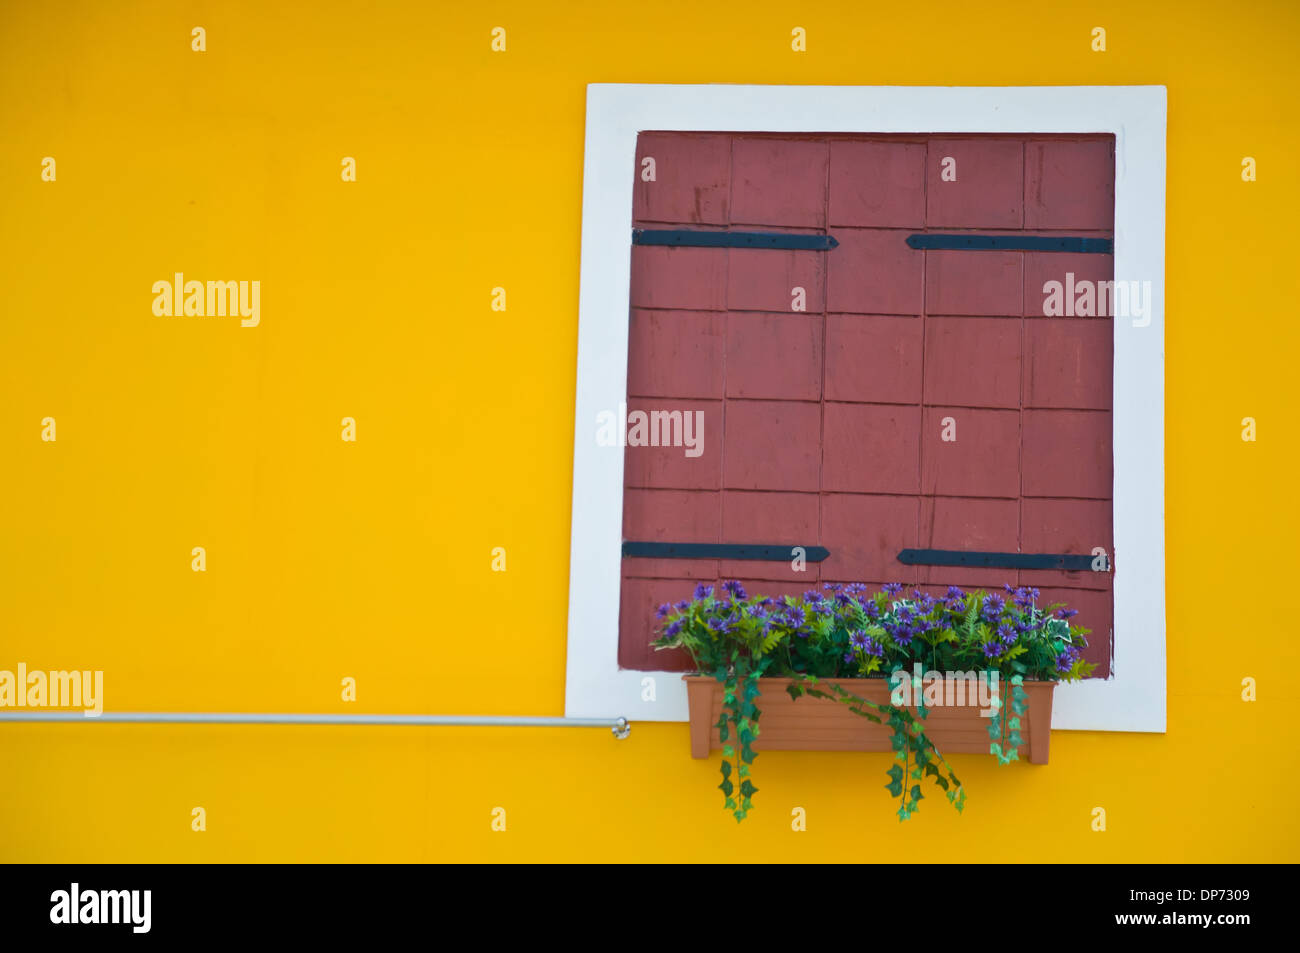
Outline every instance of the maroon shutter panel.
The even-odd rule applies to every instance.
[[[896,558],[901,548],[1084,554],[1101,545],[1111,554],[1111,385],[1113,318],[1043,316],[1043,284],[1050,280],[1111,280],[1114,260],[1107,254],[1024,251],[913,250],[905,239],[926,232],[1112,238],[1114,165],[1112,137],[719,135],[658,132],[638,137],[633,216],[637,228],[830,233],[840,243],[830,251],[633,245],[627,409],[704,413],[703,454],[689,458],[682,447],[628,447],[625,452],[624,540],[826,546],[831,556],[796,573],[787,562],[629,557],[623,561],[619,664],[636,670],[686,668],[687,660],[651,650],[657,605],[689,598],[696,583],[739,578],[752,593],[797,594],[826,582],[902,582],[941,594],[950,584],[990,588],[1006,582],[1040,587],[1043,603],[1068,602],[1093,632],[1088,658],[1109,674],[1113,603],[1110,573],[904,565]],[[941,180],[944,157],[955,159],[957,182]],[[956,421],[956,442],[941,440],[945,417]],[[804,311],[792,311],[792,288],[803,288]],[[645,158],[654,158],[655,181],[642,180]]]

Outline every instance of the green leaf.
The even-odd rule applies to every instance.
[[[996,756],[1001,757],[1001,746],[997,742],[993,742],[990,746],[990,753]]]

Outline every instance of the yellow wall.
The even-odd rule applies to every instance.
[[[689,759],[685,726],[639,724],[623,743],[601,730],[0,726],[0,860],[1007,860],[1297,860],[1294,587],[1297,548],[1295,358],[1297,351],[1297,8],[1289,3],[779,3],[466,4],[301,2],[6,3],[0,25],[0,668],[103,669],[108,708],[562,714],[585,88],[588,82],[994,85],[1157,84],[1168,85],[1167,450],[1169,731],[1166,736],[1056,732],[1050,766],[998,768],[990,758],[954,757],[971,797],[964,817],[932,797],[902,826],[883,787],[886,756],[771,752],[756,762],[756,811],[739,827],[722,809],[715,763]],[[153,317],[151,284],[180,270],[197,279],[260,279],[263,321]],[[358,183],[340,182],[340,157],[358,158]],[[490,572],[490,549],[508,547],[508,572]],[[808,29],[808,53],[790,52],[791,27]],[[489,52],[489,31],[507,27],[508,52]],[[1259,182],[1240,181],[1244,155],[1259,159]],[[1091,27],[1108,29],[1108,53],[1090,51]],[[508,312],[488,309],[493,286],[508,288]],[[358,703],[339,700],[342,677],[358,679]],[[808,832],[789,831],[793,806],[808,809]],[[1240,420],[1258,418],[1259,442],[1241,441]],[[206,27],[208,52],[190,51],[191,27]],[[208,572],[190,571],[193,546],[207,547]],[[340,440],[341,417],[357,418],[357,443]],[[191,832],[191,807],[207,808],[208,831]],[[1244,676],[1258,679],[1259,701],[1239,700]],[[508,809],[508,832],[489,830],[494,806]],[[40,181],[41,157],[56,157],[57,182]],[[57,442],[39,439],[44,416],[57,418]],[[1093,807],[1109,812],[1106,833],[1090,830]]]

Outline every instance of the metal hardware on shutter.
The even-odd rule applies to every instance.
[[[908,565],[959,566],[1080,571],[1091,571],[1094,557],[1090,555],[983,552],[925,549],[902,549],[897,556],[899,562]]]
[[[821,562],[830,555],[829,549],[819,546],[743,544],[678,543],[624,541],[622,549],[623,557],[703,559],[711,558],[744,560],[791,561],[794,548],[802,548],[807,562]]]
[[[1042,236],[944,234],[912,234],[905,241],[912,249],[946,250],[1003,250],[1111,254],[1113,250],[1113,240],[1106,238],[1063,236],[1058,237]]]
[[[324,714],[302,713],[117,712],[88,716],[81,711],[43,711],[39,712],[0,712],[0,724],[20,722],[57,722],[81,724],[90,722],[152,724],[238,724],[273,725],[493,726],[558,727],[610,727],[616,739],[626,738],[631,730],[627,718],[574,718],[531,716],[493,716],[394,714]]]
[[[681,229],[659,230],[633,229],[633,244],[678,247],[730,247],[764,249],[827,250],[838,247],[838,241],[831,235],[779,233],[687,230]]]

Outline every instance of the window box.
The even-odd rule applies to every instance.
[[[753,744],[755,750],[891,751],[890,732],[886,726],[868,721],[837,702],[809,696],[793,699],[787,691],[791,678],[759,678],[761,733]],[[988,720],[979,704],[932,706],[924,721],[926,733],[940,753],[989,753]],[[692,758],[701,759],[722,748],[717,725],[722,709],[723,684],[710,677],[689,675],[683,677],[687,687]],[[1031,764],[1048,763],[1054,681],[1026,681],[1022,684],[1028,696],[1028,712],[1021,717],[1021,732]],[[823,679],[878,705],[890,702],[890,683],[884,678]],[[954,680],[946,681],[944,699],[957,698]],[[1000,686],[1003,701],[1008,693]]]

